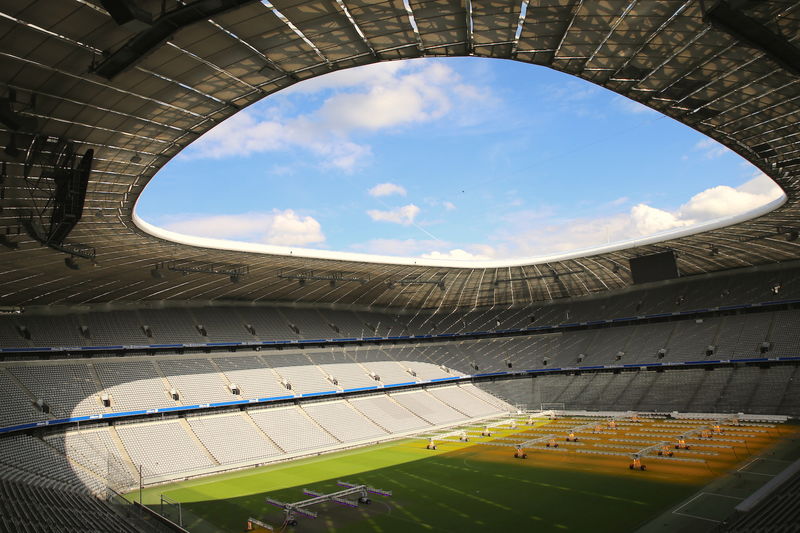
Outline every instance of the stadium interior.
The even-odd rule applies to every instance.
[[[668,511],[685,531],[793,531],[800,517],[800,447],[778,460],[777,448],[798,442],[796,420],[800,415],[800,45],[800,6],[789,0],[432,0],[1,0],[0,13],[0,143],[0,409],[0,531],[55,532],[213,531],[184,524],[184,516],[166,516],[164,487],[228,476],[345,453],[396,446],[422,461],[481,448],[494,463],[548,461],[603,472],[617,467],[665,482],[697,477],[697,487],[630,520],[631,532]],[[515,60],[563,71],[637,101],[714,139],[746,159],[782,187],[786,200],[764,212],[673,234],[523,263],[462,264],[412,258],[381,261],[355,254],[289,249],[266,252],[194,241],[175,242],[134,215],[136,200],[157,171],[195,139],[241,109],[299,81],[378,61],[441,56],[476,56]],[[272,499],[283,525],[302,531],[415,530],[413,515],[382,529],[383,514],[313,529],[307,508]],[[782,468],[752,475],[763,479],[713,516],[706,483],[772,460]],[[390,476],[374,480],[381,489],[341,482],[336,491],[360,495],[358,502],[309,490],[312,498],[363,508],[371,499],[401,497]],[[489,525],[445,508],[447,520],[470,520],[453,530],[491,530]],[[264,517],[242,513],[237,530],[271,530]],[[161,497],[142,506],[144,489]]]

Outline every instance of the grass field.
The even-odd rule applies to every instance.
[[[743,453],[718,458],[707,464],[648,464],[648,472],[628,471],[626,458],[532,451],[528,460],[513,459],[513,448],[444,442],[437,451],[426,450],[421,440],[405,440],[275,465],[145,489],[143,502],[157,507],[161,493],[182,503],[185,525],[191,532],[243,532],[248,516],[276,525],[282,523],[282,511],[265,503],[266,495],[284,502],[302,500],[304,487],[324,492],[338,490],[337,479],[394,491],[392,497],[373,496],[373,503],[355,509],[327,503],[314,508],[320,515],[316,520],[300,518],[296,532],[335,531],[339,532],[474,531],[569,531],[618,532],[631,531],[698,493],[704,486],[745,459]],[[773,437],[749,444],[753,453],[775,442]],[[494,436],[503,437],[520,431],[505,430]]]

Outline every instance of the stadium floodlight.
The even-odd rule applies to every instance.
[[[216,274],[228,276],[232,283],[236,283],[245,275],[249,273],[249,266],[241,264],[216,263],[190,260],[176,260],[172,261],[156,263],[149,273],[156,279],[163,279],[163,271],[179,272],[184,275],[191,273],[197,273]]]
[[[388,280],[385,282],[388,288],[393,288],[397,285],[403,286],[420,285],[436,285],[440,290],[444,291],[446,286],[445,283],[445,278],[447,274],[440,272],[437,279],[432,279],[424,280],[416,278],[409,278],[409,277],[393,280]]]
[[[363,285],[370,281],[369,276],[359,276],[352,272],[334,271],[320,273],[310,270],[297,272],[282,271],[278,274],[278,278],[290,280],[297,280],[301,286],[307,281],[328,281],[331,287],[335,287],[337,283],[354,282],[358,282]]]
[[[552,270],[547,274],[528,276],[515,277],[502,279],[497,279],[493,281],[494,286],[498,286],[501,283],[509,283],[517,281],[522,281],[544,279],[551,278],[555,281],[558,281],[560,276],[581,274],[586,271],[583,269],[574,269],[576,270],[562,271],[558,271]]]

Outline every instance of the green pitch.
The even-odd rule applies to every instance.
[[[374,496],[372,504],[353,509],[330,503],[314,507],[320,515],[316,520],[300,517],[296,532],[387,532],[428,531],[445,532],[498,531],[621,532],[633,530],[695,492],[698,484],[659,481],[621,469],[620,475],[600,474],[586,470],[544,467],[511,458],[511,449],[496,453],[486,446],[448,445],[445,450],[427,451],[420,440],[408,440],[325,455],[313,458],[145,489],[143,501],[157,509],[161,493],[181,502],[185,526],[194,533],[215,531],[242,532],[249,516],[280,526],[283,514],[280,510],[264,503],[265,495],[283,501],[304,500],[303,488],[328,492],[337,491],[336,480],[367,484],[394,492],[394,497]]]

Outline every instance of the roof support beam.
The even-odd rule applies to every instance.
[[[134,65],[146,55],[164,42],[167,38],[186,26],[211,18],[246,4],[255,2],[257,0],[197,0],[191,3],[179,7],[155,20],[150,27],[139,33],[94,67],[93,72],[107,79],[112,79],[120,73]]]
[[[732,6],[728,0],[719,0],[711,8],[705,8],[704,2],[704,19],[717,28],[754,47],[763,51],[772,59],[794,75],[800,76],[800,50],[783,36],[776,33],[756,20],[746,15],[740,10]]]

